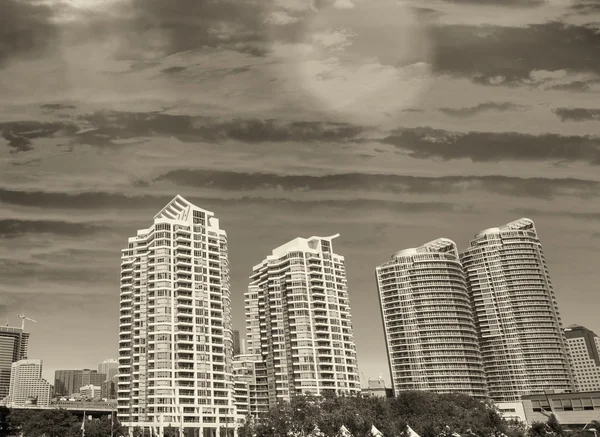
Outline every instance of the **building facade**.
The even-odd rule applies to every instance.
[[[77,374],[81,372],[81,370],[55,370],[54,389],[54,395],[59,397],[64,396],[69,396],[74,393],[78,392],[78,388],[75,388],[75,378]]]
[[[573,368],[574,375],[577,385],[578,391],[584,392],[593,391],[600,391],[600,357],[599,353],[600,347],[600,338],[592,331],[582,326],[574,325],[565,328],[565,334]]]
[[[490,397],[497,402],[510,402],[519,400],[523,395],[543,393],[547,391],[574,391],[574,382],[557,303],[542,248],[533,221],[524,218],[497,228],[492,228],[480,232],[460,256],[466,276],[477,328]]]
[[[241,342],[240,335],[240,331],[238,330],[233,330],[233,355],[234,357],[241,354],[242,352]]]
[[[103,382],[107,379],[107,375],[103,373],[99,373],[93,369],[83,369],[75,372],[74,383],[74,389],[73,393],[80,393],[81,386],[82,387],[91,385],[96,386],[101,386]]]
[[[16,361],[22,360],[27,358],[29,334],[25,332],[20,328],[5,326],[0,326],[0,399],[5,398],[9,393],[12,365]]]
[[[10,408],[34,405],[41,407],[49,407],[53,389],[52,385],[42,378],[42,368],[43,364],[41,360],[31,360],[27,359],[18,361],[12,364],[9,394],[3,403]]]
[[[318,395],[327,393],[348,394],[360,394],[360,385],[347,288],[344,258],[333,251],[332,242],[338,235],[330,237],[297,238],[277,248],[262,262],[254,267],[246,297],[246,313],[248,340],[246,353],[259,355],[266,364],[268,397],[271,407],[281,400],[288,400],[296,394],[311,394]]]
[[[231,304],[230,296],[227,236],[213,213],[199,208],[180,196],[176,197],[155,216],[152,226],[137,232],[137,236],[129,239],[128,247],[122,251],[121,278],[118,402],[118,418],[125,426],[149,428],[161,424],[182,428],[186,437],[215,437],[220,429],[232,436],[236,415],[233,394]]]
[[[254,418],[259,418],[269,412],[269,400],[267,386],[267,375],[266,364],[259,355],[238,355],[234,357],[233,367],[236,407],[239,418],[242,419],[249,415]]]
[[[80,387],[79,392],[82,397],[91,400],[99,400],[101,397],[101,386],[98,386],[91,384]]]
[[[118,360],[114,359],[107,359],[98,365],[98,369],[97,374],[106,374],[106,380],[108,380],[118,373]]]
[[[482,399],[487,398],[487,388],[474,320],[464,275],[455,243],[447,239],[438,239],[416,248],[399,251],[387,262],[376,268],[376,275],[393,389],[395,394],[407,390],[422,390],[440,393],[463,393]]]

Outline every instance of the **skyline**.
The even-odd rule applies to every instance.
[[[340,234],[335,250],[345,257],[359,369],[367,377],[389,380],[374,267],[390,260],[393,253],[442,237],[454,240],[462,252],[479,231],[527,216],[536,223],[555,289],[564,327],[575,323],[600,333],[594,308],[598,303],[600,224],[600,57],[600,3],[596,0],[490,0],[483,4],[462,0],[315,0],[269,0],[257,1],[171,0],[168,6],[157,0],[49,0],[37,4],[24,0],[7,0],[0,35],[0,228],[0,321],[19,326],[20,312],[38,321],[28,325],[30,357],[44,360],[44,377],[53,380],[54,369],[89,368],[117,353],[120,250],[133,232],[150,224],[149,219],[177,194],[216,214],[228,232],[234,329],[244,330],[244,297],[252,270],[274,248],[297,237]]]

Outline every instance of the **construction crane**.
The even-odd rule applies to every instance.
[[[32,319],[27,317],[23,314],[19,314],[18,317],[22,319],[21,329],[24,331],[25,329],[25,320],[31,321],[32,322],[37,323],[36,321]]]

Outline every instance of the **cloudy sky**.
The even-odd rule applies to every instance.
[[[17,325],[20,311],[33,318],[30,357],[44,359],[47,378],[58,368],[94,367],[100,360],[116,356],[120,251],[136,230],[150,225],[152,216],[177,193],[217,214],[229,235],[235,326],[243,329],[243,295],[251,269],[275,247],[299,236],[342,234],[334,246],[346,259],[360,368],[366,377],[388,376],[373,268],[399,249],[417,246],[441,236],[453,238],[463,249],[476,232],[525,216],[537,222],[565,324],[578,323],[598,331],[600,216],[600,0],[3,0],[0,30],[0,321]]]

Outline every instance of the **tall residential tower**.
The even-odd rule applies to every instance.
[[[343,257],[333,251],[332,242],[338,235],[330,237],[297,238],[277,248],[261,263],[254,267],[246,297],[246,315],[248,334],[247,353],[259,355],[266,363],[268,397],[271,406],[280,400],[287,400],[298,394],[323,394],[327,392],[335,393],[359,394],[360,386]]]
[[[20,328],[5,326],[0,326],[0,400],[8,396],[11,376],[11,367],[14,362],[28,358],[27,357],[29,334],[25,332]]]
[[[376,268],[376,274],[393,389],[395,394],[407,390],[422,390],[440,393],[463,393],[482,399],[487,398],[487,389],[474,321],[464,276],[455,243],[447,239],[437,239],[422,246],[397,252],[391,260]]]
[[[122,251],[119,357],[118,418],[127,427],[150,427],[171,426],[182,429],[186,437],[216,437],[220,428],[232,436],[236,414],[233,394],[231,304],[230,297],[227,237],[213,213],[197,207],[180,196],[176,197],[154,217],[154,222],[149,228],[138,231],[137,236],[129,239],[128,247]]]
[[[582,326],[576,325],[571,325],[564,329],[573,367],[574,375],[577,385],[578,391],[596,391],[600,390],[600,338],[592,331]]]
[[[571,391],[575,388],[564,334],[556,300],[542,248],[533,221],[524,218],[497,228],[492,228],[480,232],[460,256],[465,271],[475,318],[490,396],[494,401],[509,402],[519,400],[523,394],[540,394],[547,390],[562,391]]]

